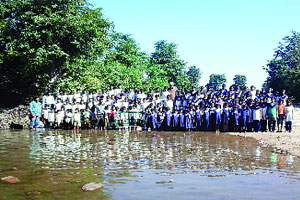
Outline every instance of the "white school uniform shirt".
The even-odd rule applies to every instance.
[[[63,112],[59,112],[57,113],[56,114],[56,121],[57,123],[61,123],[63,121],[64,117],[64,116]]]
[[[73,116],[73,122],[80,122],[81,120],[81,114],[79,113],[74,113]]]
[[[74,98],[74,95],[73,94],[69,94],[68,97],[70,103],[73,102]]]
[[[65,112],[66,111],[70,109],[72,109],[72,105],[70,104],[66,104],[64,107]]]
[[[55,107],[56,112],[58,110],[62,110],[63,103],[57,103],[56,102]]]
[[[137,98],[143,99],[148,97],[147,96],[145,93],[140,93],[137,95]]]
[[[135,96],[135,93],[134,92],[130,92],[129,94],[128,92],[128,99],[133,100],[134,100]]]
[[[267,107],[263,107],[262,110],[262,120],[267,120],[266,115],[267,115],[267,111],[268,107],[266,106]]]
[[[161,94],[161,99],[166,100],[168,95],[169,95],[171,94],[167,91],[163,91]]]
[[[76,104],[72,106],[72,112],[74,113],[77,108],[79,109],[79,105],[77,104]]]
[[[84,104],[79,104],[78,106],[79,110],[85,110],[86,109],[86,105]]]
[[[128,100],[127,102],[123,101],[125,102],[121,102],[121,106],[123,107],[124,105],[124,107],[128,108],[129,104]]]
[[[89,98],[89,94],[82,94],[82,100],[86,103],[87,102]]]
[[[109,97],[112,97],[110,96],[115,95],[115,90],[110,90],[107,92]]]
[[[81,100],[81,94],[79,93],[73,95],[75,96],[73,97],[75,101],[76,99],[76,103],[77,101],[79,103]]]
[[[55,122],[55,113],[53,112],[49,112],[48,117],[48,121],[51,122]]]
[[[171,100],[167,100],[166,102],[166,106],[170,108],[172,111],[173,107],[173,101]]]
[[[292,105],[291,106],[287,106],[285,107],[286,111],[285,109],[286,115],[286,122],[291,122],[293,119],[293,113],[294,109]]]
[[[68,100],[68,95],[61,95],[61,98],[62,102],[66,102],[67,98]]]
[[[114,90],[115,95],[118,96],[121,94],[122,91],[123,90],[118,88]]]
[[[261,120],[262,116],[262,112],[261,108],[257,109],[253,109],[253,120]]]
[[[42,114],[44,119],[48,119],[49,111],[51,110],[47,109],[43,109]]]

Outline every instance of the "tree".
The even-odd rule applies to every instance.
[[[177,53],[177,48],[176,44],[172,43],[168,43],[167,41],[163,40],[155,43],[155,50],[151,55],[150,60],[151,64],[156,65],[158,65],[160,69],[166,72],[166,77],[167,75],[168,80],[173,82],[179,87],[177,88],[182,88],[191,86],[191,83],[186,72],[186,63],[182,60],[179,57]]]
[[[1,9],[0,34],[0,72],[1,83],[0,88],[2,94],[16,94],[27,97],[43,91],[56,85],[51,83],[61,82],[59,79],[75,79],[79,76],[88,78],[85,73],[90,68],[96,65],[97,61],[104,53],[107,47],[109,41],[107,36],[110,28],[110,23],[104,19],[100,9],[91,7],[87,0],[15,0],[13,1],[1,1],[0,6]]]
[[[289,95],[292,95],[299,99],[300,97],[300,33],[293,31],[291,36],[287,36],[283,38],[283,42],[280,42],[274,54],[274,58],[268,62],[267,66],[264,68],[268,74],[267,80],[266,80],[265,84],[267,87],[271,87],[277,91],[281,91],[282,89],[286,89]]]
[[[192,86],[197,88],[198,86],[199,88],[199,82],[201,78],[201,74],[202,74],[199,68],[195,66],[190,66],[188,69],[187,73],[190,83],[191,81]]]
[[[245,75],[237,75],[239,74],[235,75],[233,79],[235,86],[241,88],[239,89],[243,89],[246,85],[247,79]]]
[[[219,87],[220,87],[227,82],[227,80],[225,76],[225,74],[211,74],[209,78],[210,78],[209,81],[209,86],[214,88],[218,86]]]

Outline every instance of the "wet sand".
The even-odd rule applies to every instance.
[[[251,137],[255,139],[263,146],[269,146],[273,147],[275,152],[278,153],[286,153],[294,155],[300,157],[300,104],[295,104],[294,107],[294,116],[292,132],[291,133],[287,132],[277,133],[278,132],[272,133],[269,132],[265,133],[229,133],[230,135],[234,135],[244,137]]]

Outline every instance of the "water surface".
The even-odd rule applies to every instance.
[[[256,141],[250,138],[237,137],[224,134],[205,133],[161,132],[127,132],[109,131],[105,132],[93,131],[55,131],[33,132],[25,131],[0,131],[0,178],[11,175],[18,177],[22,182],[14,185],[0,183],[0,199],[173,199],[296,199],[300,199],[300,160],[290,155],[284,155],[272,153],[272,149],[259,146]],[[88,182],[101,182],[105,188],[92,192],[82,192],[81,187]]]

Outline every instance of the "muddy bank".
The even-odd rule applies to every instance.
[[[255,139],[263,146],[271,146],[274,148],[274,152],[279,153],[283,153],[283,154],[287,153],[300,157],[300,132],[299,130],[292,133],[229,133],[230,135],[234,135],[242,137],[251,137]]]
[[[292,133],[285,132],[281,133],[269,133],[271,132],[263,133],[229,133],[230,135],[234,135],[244,137],[251,137],[257,140],[263,146],[271,146],[273,147],[275,152],[280,153],[287,153],[300,157],[300,104],[294,104],[294,109],[295,107],[294,114],[293,125],[293,129]]]
[[[0,109],[0,129],[4,129],[15,128],[19,129],[20,128],[29,128],[30,118],[29,120],[28,113],[28,106],[25,106],[21,105],[19,106],[14,108],[6,109]]]

